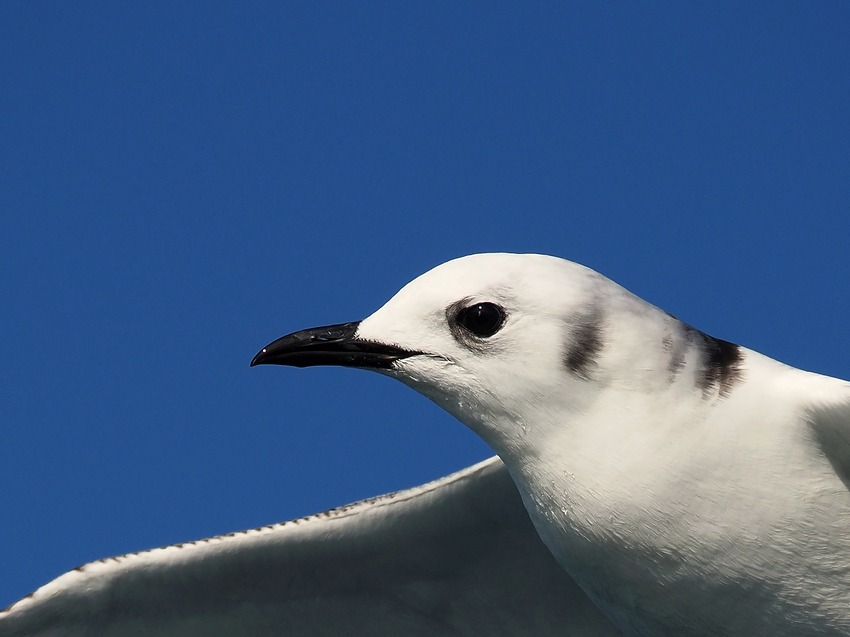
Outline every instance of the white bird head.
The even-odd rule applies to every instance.
[[[835,477],[836,454],[828,450],[845,444],[829,432],[846,430],[847,383],[798,371],[696,330],[587,268],[555,258],[535,255],[481,254],[450,261],[413,280],[371,316],[360,322],[301,331],[273,342],[253,362],[295,365],[337,364],[373,369],[391,375],[426,395],[474,430],[503,458],[543,543],[601,607],[632,634],[824,634],[826,601],[840,627],[850,626],[846,611],[846,533],[847,505],[845,477]],[[812,405],[828,399],[841,407],[836,416],[818,416]],[[829,448],[813,442],[812,428],[828,434]]]
[[[700,334],[588,268],[560,259],[541,255],[477,254],[446,262],[409,283],[375,313],[363,321],[306,330],[282,337],[262,350],[251,364],[269,363],[300,366],[332,364],[375,369],[401,380],[438,403],[484,438],[497,452],[526,450],[526,441],[549,437],[548,424],[560,428],[599,403],[611,389],[646,392],[670,388],[670,380],[687,361],[687,341]],[[720,371],[706,363],[703,376],[704,386],[720,384]]]

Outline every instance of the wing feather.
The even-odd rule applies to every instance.
[[[506,469],[496,457],[429,484],[336,509],[304,519],[199,541],[94,562],[67,573],[0,613],[0,637],[169,636],[298,635],[395,636],[472,635],[604,636],[620,634],[557,564],[535,533]]]

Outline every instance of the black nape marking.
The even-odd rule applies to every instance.
[[[687,338],[675,337],[671,334],[666,334],[663,339],[663,345],[665,352],[669,354],[669,360],[667,369],[670,384],[674,383],[679,374],[685,365],[689,343]],[[676,319],[676,325],[680,325],[682,322]]]
[[[706,396],[716,389],[720,396],[727,396],[735,385],[742,379],[741,361],[743,356],[739,345],[710,336],[691,326],[683,323],[689,341],[701,351],[703,363],[696,380],[697,386]]]
[[[572,338],[567,350],[565,358],[566,365],[571,372],[584,380],[589,380],[592,372],[597,364],[597,358],[603,347],[601,314],[595,311],[581,318],[572,333]]]

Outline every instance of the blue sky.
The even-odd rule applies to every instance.
[[[426,400],[393,380],[353,369],[248,368],[255,351],[276,337],[300,328],[364,318],[411,278],[454,256],[483,251],[542,252],[580,261],[704,330],[804,368],[850,378],[847,322],[850,311],[850,5],[843,3],[469,3],[313,2],[59,3],[33,2],[0,5],[0,215],[0,275],[2,347],[0,478],[4,510],[0,533],[0,608],[80,562],[275,522],[436,478],[489,455],[483,443]]]

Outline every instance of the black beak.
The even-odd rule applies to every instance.
[[[333,365],[353,367],[385,369],[390,368],[393,362],[420,353],[402,349],[396,346],[362,340],[355,337],[359,322],[352,322],[342,324],[319,327],[302,330],[279,338],[262,349],[251,361],[251,366],[266,364],[288,365],[299,367],[322,365]]]

